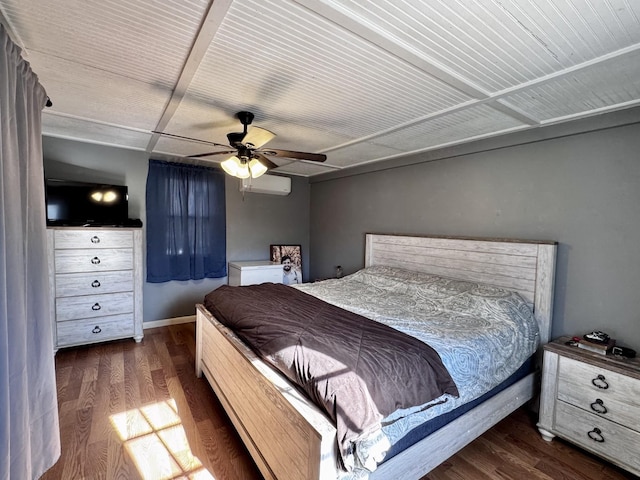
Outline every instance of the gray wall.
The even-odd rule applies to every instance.
[[[292,193],[286,197],[261,194],[243,194],[239,190],[238,180],[227,177],[226,187],[227,219],[227,261],[269,259],[269,244],[301,244],[303,256],[303,277],[309,278],[309,207],[310,189],[306,178],[292,178]],[[145,226],[145,190],[148,167],[148,153],[77,142],[44,136],[43,141],[45,176],[83,181],[94,181],[127,185],[129,190],[129,217],[142,219]],[[144,320],[149,321],[165,319],[193,314],[195,303],[201,302],[205,294],[226,282],[227,278],[196,281],[178,281],[155,284],[144,282]]]
[[[640,351],[640,312],[636,304],[640,289],[640,252],[638,246],[640,235],[640,123],[500,148],[486,142],[477,146],[487,151],[454,155],[431,162],[432,154],[411,159],[414,164],[340,178],[311,180],[311,276],[331,276],[339,263],[348,274],[363,266],[365,233],[428,234],[553,240],[559,242],[555,295],[553,336],[582,334],[594,329],[603,329],[623,343]]]

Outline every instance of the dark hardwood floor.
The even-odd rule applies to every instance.
[[[66,479],[87,479],[158,480],[162,479],[219,480],[261,479],[259,473],[206,381],[194,376],[195,324],[184,324],[147,330],[141,344],[128,340],[61,350],[56,357],[56,368],[62,449],[61,459],[41,478],[45,480]],[[535,421],[524,409],[520,409],[429,474],[423,479],[565,479],[608,480],[637,478],[560,440],[549,443],[542,440],[535,428]]]

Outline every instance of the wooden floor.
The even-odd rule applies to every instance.
[[[58,351],[56,366],[62,447],[61,459],[41,478],[45,480],[62,479],[96,479],[149,480],[172,479],[211,480],[260,479],[260,475],[206,381],[194,376],[195,324],[184,324],[147,330],[141,344],[126,340]],[[423,479],[566,479],[608,480],[637,478],[562,441],[544,442],[535,429],[535,421],[522,409],[516,412],[429,474]]]

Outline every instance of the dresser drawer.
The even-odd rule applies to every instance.
[[[129,230],[88,229],[87,229],[58,229],[54,231],[54,249],[86,249],[119,248],[133,248],[133,232]]]
[[[564,357],[560,357],[558,372],[558,399],[590,412],[640,431],[640,380],[616,373],[598,366],[588,364]]]
[[[77,273],[57,274],[55,278],[55,293],[56,297],[65,297],[85,295],[92,295],[131,291],[134,289],[134,279],[132,270],[126,271],[105,272],[87,273]]]
[[[94,319],[83,319],[57,323],[57,345],[60,347],[105,341],[120,338],[126,338],[134,335],[134,323],[133,314],[124,314],[122,315],[116,315]]]
[[[56,299],[56,319],[58,323],[76,319],[102,317],[106,316],[133,312],[134,304],[134,296],[133,292],[124,292],[99,295],[93,295],[73,297],[65,297]]]
[[[640,433],[558,400],[556,405],[555,420],[555,430],[561,435],[597,454],[617,462],[621,462],[636,470],[640,470],[640,456],[637,449],[640,445]]]
[[[112,249],[90,250],[55,250],[55,273],[69,273],[92,272],[124,270],[128,270],[132,269],[133,259],[133,249]]]

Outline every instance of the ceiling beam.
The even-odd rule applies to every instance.
[[[176,111],[182,100],[221,24],[233,0],[210,0],[208,8],[205,14],[201,25],[185,62],[181,73],[170,98],[154,130],[158,132],[164,131]],[[152,152],[161,136],[159,133],[153,133],[146,148],[146,152]]]
[[[424,72],[471,97],[478,99],[490,98],[490,93],[419,51],[412,46],[400,40],[377,26],[367,22],[348,9],[335,3],[330,3],[326,0],[293,0],[309,10],[371,43],[414,66]]]
[[[305,8],[398,57],[433,77],[470,96],[472,100],[452,108],[414,119],[397,126],[338,145],[322,151],[324,153],[367,141],[427,121],[479,105],[485,104],[523,123],[523,126],[536,127],[548,123],[553,120],[543,121],[530,115],[506,101],[504,98],[578,73],[583,70],[596,66],[605,65],[636,53],[640,50],[639,43],[528,82],[493,93],[488,92],[467,79],[444,66],[376,26],[366,21],[347,8],[329,0],[293,0]],[[606,111],[628,108],[625,104],[605,108]],[[582,114],[576,114],[571,118],[579,118],[590,115],[589,111]]]

